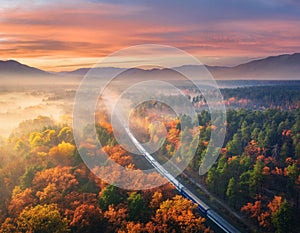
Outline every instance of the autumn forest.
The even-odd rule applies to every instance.
[[[212,232],[216,229],[203,217],[192,202],[185,198],[170,184],[151,189],[140,191],[125,190],[104,182],[93,174],[83,162],[75,145],[71,126],[67,123],[59,123],[48,117],[40,116],[34,119],[23,121],[10,135],[7,140],[1,142],[0,153],[0,233],[27,232],[74,232],[78,233],[91,232],[129,232],[133,233],[144,232]],[[197,150],[193,159],[179,179],[186,183],[200,197],[244,232],[299,232],[300,200],[300,110],[295,106],[299,105],[299,89],[285,90],[292,92],[289,99],[273,99],[272,96],[282,93],[285,89],[276,92],[274,88],[264,87],[252,87],[251,91],[242,88],[222,90],[225,100],[233,105],[227,109],[227,128],[225,140],[218,161],[206,175],[199,177],[198,170],[206,150],[211,133],[217,127],[211,124],[209,113],[205,109],[198,112],[200,136]],[[100,113],[96,127],[99,137],[105,145],[102,149],[116,162],[129,169],[140,169],[135,157],[116,143],[108,119]],[[167,135],[161,150],[156,153],[156,158],[161,161],[168,159],[162,151],[167,152],[170,158],[176,149],[180,149],[179,135],[184,132],[180,128],[180,121],[176,118],[167,118],[164,124],[167,130]],[[136,129],[140,130],[141,138],[146,140],[153,119],[158,117],[153,110],[164,107],[154,103],[151,117],[145,117],[143,112],[137,112],[134,120]],[[189,178],[204,186],[211,196],[195,187]],[[265,101],[254,107],[250,104],[265,95]],[[202,100],[200,95],[192,100],[197,107]],[[219,205],[217,200],[226,203],[226,208]],[[256,96],[250,94],[256,91]],[[247,106],[240,105],[247,102]],[[110,175],[115,175],[113,170]]]

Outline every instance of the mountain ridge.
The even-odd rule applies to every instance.
[[[47,77],[54,76],[54,74],[52,74],[46,71],[30,66],[23,64],[15,60],[9,60],[1,61],[0,59],[0,77],[14,76],[15,77],[38,77],[45,76]]]
[[[204,65],[214,78],[222,80],[231,79],[260,79],[269,80],[284,79],[286,80],[293,79],[291,80],[300,79],[300,53],[295,53],[293,54],[284,54],[253,60],[249,62],[230,67],[226,66],[214,66]],[[8,60],[6,61],[0,61],[0,76],[14,75],[15,76],[29,76],[33,77],[40,76],[73,76],[82,77],[92,68],[80,68],[75,70],[69,71],[57,72],[54,74],[37,68],[26,65],[14,60]],[[122,72],[126,70],[125,68],[111,67],[98,67],[93,70],[94,74],[110,75],[111,73]],[[169,69],[154,69],[146,70],[138,68],[132,68],[126,73],[136,74],[134,73],[147,72],[152,71],[152,73],[158,71],[165,71]],[[193,70],[197,73],[197,66],[189,65],[184,65],[173,68],[179,71],[185,69]]]

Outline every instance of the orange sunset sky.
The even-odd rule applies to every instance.
[[[125,1],[101,1],[93,0],[89,1],[77,0],[73,1],[21,0],[12,1],[6,0],[1,0],[0,13],[0,60],[14,59],[26,64],[50,71],[72,70],[81,67],[90,67],[102,57],[124,47],[145,43],[171,45],[187,51],[200,59],[201,62],[211,65],[235,65],[252,59],[285,53],[300,52],[300,0],[214,0],[208,1],[198,0],[184,1],[170,0],[160,1],[156,0],[150,1],[133,0]],[[126,66],[126,64],[110,64],[110,66]]]

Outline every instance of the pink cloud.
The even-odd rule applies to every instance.
[[[76,59],[82,63],[82,58],[101,57],[124,47],[144,43],[157,43],[175,46],[188,51],[197,56],[208,57],[208,56],[219,57],[260,56],[299,51],[300,31],[300,22],[296,20],[237,20],[213,21],[209,23],[192,23],[188,25],[178,25],[165,22],[158,24],[142,16],[149,10],[144,7],[127,7],[119,5],[87,2],[73,7],[67,4],[28,8],[24,9],[8,9],[1,15],[0,34],[0,59],[16,58],[14,59],[34,58],[38,59],[47,57],[52,63],[57,57],[69,60],[71,66],[76,66]],[[55,63],[52,68],[55,69]]]

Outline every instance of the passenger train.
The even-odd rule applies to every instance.
[[[207,205],[202,201],[183,185],[173,176],[159,163],[154,159],[152,155],[147,152],[130,131],[128,127],[124,127],[128,135],[131,139],[134,144],[137,148],[140,151],[153,167],[155,167],[158,172],[169,180],[183,196],[190,200],[197,205],[198,210],[205,216],[213,222],[225,232],[228,233],[238,233],[239,231],[214,211]]]

